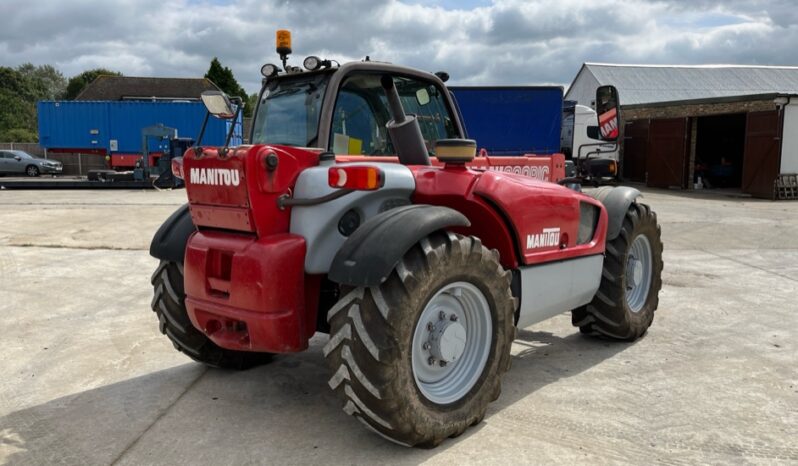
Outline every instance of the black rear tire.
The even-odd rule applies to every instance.
[[[635,202],[629,208],[624,219],[621,231],[615,239],[607,243],[600,287],[592,302],[572,311],[572,322],[584,334],[618,340],[631,341],[643,336],[652,323],[658,304],[658,294],[662,286],[661,273],[663,268],[661,230],[657,222],[656,215],[648,205]],[[642,307],[634,313],[627,301],[627,265],[630,250],[634,241],[639,235],[644,235],[650,246],[652,263],[650,286]]]
[[[268,353],[244,352],[224,349],[215,344],[205,335],[194,327],[190,320],[184,303],[185,299],[182,264],[163,260],[152,276],[151,282],[154,288],[154,294],[151,306],[158,318],[160,332],[167,336],[177,350],[185,354],[196,361],[215,367],[241,370],[269,362],[272,355]]]
[[[461,435],[469,426],[477,424],[484,418],[488,404],[499,397],[501,375],[508,369],[510,362],[510,348],[515,332],[513,313],[515,302],[510,290],[511,274],[500,266],[497,252],[486,249],[477,238],[460,236],[452,233],[436,233],[424,239],[408,251],[386,280],[379,286],[344,290],[341,300],[327,313],[332,335],[324,350],[325,357],[333,375],[328,383],[344,402],[344,410],[387,439],[406,446],[434,447],[447,438]],[[427,304],[439,290],[454,283],[467,283],[479,289],[488,304],[491,323],[490,349],[485,363],[472,387],[458,399],[446,404],[437,404],[424,395],[417,384],[412,361],[414,334],[421,315]],[[451,364],[460,364],[465,358]]]

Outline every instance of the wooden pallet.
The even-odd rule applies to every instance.
[[[798,174],[781,174],[774,182],[774,187],[775,199],[780,200],[798,200]]]

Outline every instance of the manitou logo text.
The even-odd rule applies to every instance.
[[[240,183],[240,175],[238,170],[228,169],[198,168],[190,168],[190,182],[193,184],[200,184],[216,186],[238,186]]]
[[[519,166],[491,166],[486,169],[493,171],[518,174],[531,177],[543,181],[549,181],[549,172],[550,170],[548,166]]]
[[[558,246],[560,239],[560,228],[544,228],[540,234],[527,234],[527,249],[533,249],[547,247]]]

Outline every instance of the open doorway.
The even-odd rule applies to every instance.
[[[743,158],[745,142],[746,113],[697,117],[697,137],[696,144],[694,182],[698,183],[699,179],[704,188],[723,188],[740,189],[742,184]]]

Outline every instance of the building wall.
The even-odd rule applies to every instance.
[[[776,108],[773,100],[761,100],[715,103],[687,104],[667,106],[654,106],[646,107],[622,108],[622,116],[624,120],[689,117],[751,112],[773,110]]]
[[[785,106],[784,119],[782,137],[781,166],[779,171],[783,174],[793,174],[798,173],[798,101]]]

